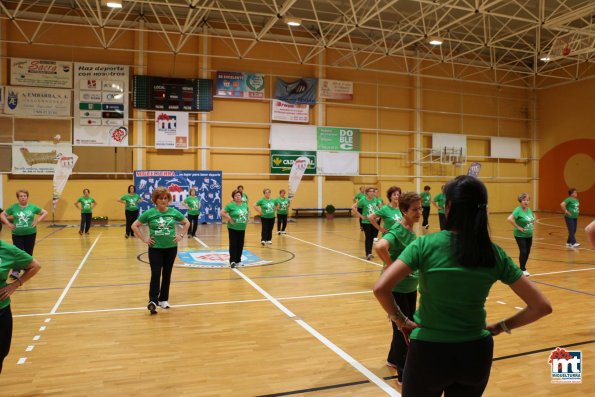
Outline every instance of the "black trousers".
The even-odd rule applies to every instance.
[[[157,304],[160,301],[168,301],[172,270],[177,253],[177,246],[170,248],[154,248],[150,247],[148,252],[151,271],[151,276],[149,294],[149,300]]]
[[[362,223],[362,226],[364,230],[365,238],[365,252],[366,256],[370,255],[372,252],[373,241],[374,239],[377,235],[378,231],[372,224],[368,223]]]
[[[81,234],[83,232],[88,233],[91,226],[92,217],[92,213],[81,213],[81,219],[80,230]]]
[[[34,234],[18,236],[13,234],[12,239],[13,245],[29,254],[29,255],[33,256],[33,254],[36,238],[36,233],[32,233]]]
[[[440,397],[444,391],[444,397],[480,397],[483,393],[488,382],[493,358],[493,340],[492,335],[478,340],[468,342],[450,343],[430,342],[415,340],[411,340],[404,373],[402,397]]]
[[[568,231],[568,235],[567,244],[575,244],[576,242],[575,234],[576,234],[578,219],[576,218],[570,218],[565,216],[564,218]]]
[[[241,258],[243,250],[245,235],[245,230],[236,230],[228,228],[229,244],[229,252],[230,260],[229,258],[230,263],[233,262],[237,264],[241,262]]]
[[[519,248],[519,261],[520,269],[524,271],[526,270],[526,264],[531,250],[532,244],[532,237],[526,238],[516,237],[515,235],[515,239]]]
[[[126,232],[125,232],[127,236],[134,236],[134,232],[131,228],[131,226],[138,217],[139,215],[139,210],[135,210],[129,211],[131,210],[125,210],[126,226]]]
[[[440,230],[444,230],[445,229],[446,221],[446,217],[444,213],[438,213],[439,218]]]
[[[274,216],[273,218],[261,218],[261,241],[271,241],[272,239],[272,233],[274,226],[275,220]]]
[[[427,224],[428,226],[428,222],[430,211],[430,207],[428,206],[426,207],[422,207],[422,214],[423,220],[422,227],[425,227]]]
[[[13,328],[13,321],[12,316],[11,309],[10,305],[0,310],[0,374],[2,371],[3,361],[8,354],[10,350]]]
[[[363,214],[363,207],[357,207],[357,210],[359,214]],[[359,221],[359,225],[361,230],[363,230],[362,221],[363,220],[359,217],[358,216]]]
[[[277,214],[277,230],[280,231],[285,231],[286,228],[288,215],[286,214]]]
[[[192,215],[188,214],[187,217],[190,223],[189,231],[189,235],[193,237],[195,236],[198,225],[198,219],[199,215]]]
[[[408,346],[403,335],[395,323],[391,321],[392,329],[392,340],[389,352],[387,357],[387,361],[397,366],[397,373],[398,379],[401,383],[403,380],[403,376],[408,350]],[[392,291],[392,294],[395,301],[405,316],[411,319],[416,310],[417,290],[409,293],[401,293]]]

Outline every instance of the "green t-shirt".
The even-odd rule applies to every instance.
[[[387,233],[382,236],[382,239],[387,240],[389,244],[389,254],[392,261],[396,260],[404,249],[416,239],[416,235],[405,227],[399,222],[393,225]],[[409,293],[417,290],[418,282],[418,271],[413,271],[406,278],[394,286],[392,290],[395,292],[404,293]]]
[[[199,198],[195,196],[188,196],[184,201],[184,202],[188,207],[188,214],[191,215],[199,215],[200,205]]]
[[[390,205],[386,205],[375,211],[375,215],[380,218],[384,220],[384,228],[389,229],[396,223],[400,222],[403,216],[399,208],[394,208]]]
[[[174,208],[168,207],[165,212],[161,212],[154,207],[142,213],[142,214],[138,219],[140,223],[147,224],[149,228],[150,236],[155,242],[151,247],[154,248],[170,248],[178,246],[175,240],[176,228],[176,221],[181,221],[185,219],[184,215],[181,212]]]
[[[140,195],[136,194],[126,194],[119,199],[125,202],[125,210],[128,211],[135,211],[139,209],[138,204],[139,203],[141,199]]]
[[[26,268],[33,260],[32,256],[28,254],[24,251],[4,241],[0,240],[0,288],[4,288],[7,284],[6,281],[11,269],[22,270]],[[11,303],[10,298],[4,300],[0,300],[0,310],[6,307]]]
[[[275,203],[280,206],[278,207],[277,213],[281,215],[287,215],[290,202],[288,198],[283,198],[279,197],[275,199]]]
[[[451,250],[451,240],[453,233],[449,231],[442,231],[437,233],[429,234],[418,238],[403,251],[399,258],[413,270],[419,270],[419,285],[420,299],[418,308],[414,316],[414,321],[421,326],[411,333],[412,339],[434,342],[460,342],[478,340],[491,334],[486,329],[486,320],[485,301],[493,284],[499,280],[506,284],[512,284],[524,274],[500,246],[493,244],[496,256],[496,265],[492,268],[483,267],[465,268],[458,265],[452,255],[448,254]]]
[[[431,195],[429,192],[423,191],[425,192],[420,193],[420,195],[422,202],[422,207],[430,207],[431,203]]]
[[[242,194],[242,202],[246,204],[248,203],[248,198],[247,194],[243,193]]]
[[[370,221],[366,218],[368,218],[368,215],[373,214],[377,211],[378,208],[376,204],[376,198],[373,198],[369,200],[365,197],[364,198],[358,201],[357,203],[357,207],[363,209],[362,212],[362,216],[365,218],[362,220],[362,224],[370,224]]]
[[[92,203],[96,202],[95,201],[92,197],[86,197],[82,196],[76,201],[81,203],[81,213],[92,213]]]
[[[440,193],[434,197],[434,201],[438,206],[440,208],[438,211],[439,214],[444,214],[445,212],[445,197],[443,193]]]
[[[512,213],[512,215],[516,224],[526,230],[523,232],[514,227],[513,236],[523,238],[528,238],[533,236],[533,231],[535,218],[530,208],[527,208],[527,212],[523,211],[522,206],[517,206]]]
[[[241,205],[237,205],[233,200],[224,209],[229,215],[234,222],[232,225],[229,221],[227,224],[228,229],[244,231],[245,230],[248,222],[248,208],[246,203],[242,203]]]
[[[39,214],[43,211],[41,208],[33,204],[28,204],[24,207],[21,207],[17,202],[5,210],[6,214],[13,216],[13,222],[16,228],[12,230],[12,234],[18,236],[30,235],[37,232],[37,228],[31,225],[34,220],[35,214]]]
[[[579,200],[569,196],[569,197],[564,200],[564,202],[566,205],[566,210],[572,214],[569,216],[565,213],[566,217],[574,219],[578,218],[579,214]]]
[[[264,198],[262,198],[256,202],[255,206],[260,207],[261,209],[261,214],[262,212],[261,218],[274,218],[275,216],[275,207],[276,201],[273,199],[267,199],[263,197]]]
[[[362,199],[366,197],[366,195],[360,192],[358,192],[355,196],[354,198],[356,203],[360,201]],[[358,208],[362,208],[360,207],[358,206]]]

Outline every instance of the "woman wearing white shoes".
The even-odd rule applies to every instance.
[[[148,310],[153,314],[157,314],[157,305],[165,309],[170,307],[168,302],[171,277],[173,266],[177,253],[178,243],[187,234],[190,223],[181,212],[174,208],[169,207],[172,197],[168,189],[164,187],[159,187],[152,192],[152,201],[156,206],[146,211],[133,223],[132,228],[136,236],[149,246],[148,252],[151,271]],[[140,230],[141,224],[147,224],[149,229],[149,236],[145,237]],[[183,231],[176,233],[176,222],[181,222]]]
[[[227,222],[228,235],[229,239],[229,255],[230,267],[234,268],[237,266],[241,266],[241,261],[245,237],[245,233],[249,217],[248,205],[242,201],[242,192],[239,190],[234,190],[231,195],[233,200],[223,209],[219,212],[223,221]]]
[[[518,201],[520,202],[520,206],[516,207],[512,213],[507,219],[514,227],[513,234],[519,248],[519,262],[520,268],[525,276],[530,276],[530,274],[525,267],[531,250],[533,233],[533,227],[535,218],[529,206],[529,197],[528,193],[521,193],[518,197]]]
[[[568,231],[568,236],[566,246],[570,248],[577,248],[581,244],[577,243],[575,236],[577,228],[579,212],[579,203],[577,191],[575,188],[570,188],[568,191],[569,198],[568,196],[560,205],[564,213],[564,218]]]
[[[366,190],[366,197],[353,204],[352,209],[354,214],[356,214],[362,221],[362,225],[365,235],[365,251],[366,259],[368,260],[372,259],[372,248],[374,239],[377,233],[377,231],[369,221],[368,216],[375,213],[378,208],[376,199],[374,195],[375,188],[369,186]],[[357,212],[359,207],[363,208],[362,213]]]
[[[289,199],[286,196],[286,189],[281,189],[279,193],[279,197],[275,199],[277,215],[277,235],[286,234],[285,230],[287,225],[288,211],[289,211],[290,203]]]
[[[272,232],[274,227],[275,219],[275,215],[276,201],[270,198],[271,191],[268,187],[263,190],[264,197],[257,201],[254,208],[260,216],[261,220],[261,243],[264,247],[265,244],[272,244]]]

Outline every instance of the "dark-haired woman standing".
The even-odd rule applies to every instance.
[[[245,237],[245,232],[249,217],[249,212],[247,204],[242,201],[242,192],[239,190],[234,190],[231,195],[233,200],[225,208],[220,211],[221,218],[227,222],[227,226],[229,239],[229,255],[230,267],[234,268],[237,266],[241,266],[241,261]]]
[[[529,324],[550,313],[552,308],[546,297],[535,287],[500,247],[492,243],[489,235],[487,207],[488,201],[487,191],[482,181],[470,176],[459,176],[445,186],[445,200],[446,230],[420,237],[408,246],[394,263],[386,269],[374,287],[374,293],[391,320],[399,327],[410,344],[403,379],[403,397],[451,395],[456,396],[481,396],[488,382],[493,356],[493,336]],[[486,326],[485,301],[493,284],[499,280],[504,282],[528,305],[510,317]],[[419,305],[412,320],[404,315],[391,294],[391,288],[415,270],[419,271]]]
[[[135,192],[135,185],[129,185],[127,194],[122,196],[118,201],[121,203],[125,204],[125,213],[126,225],[125,238],[134,237],[134,233],[131,227],[134,221],[138,218],[139,212],[139,208],[138,203],[144,200]]]
[[[577,191],[575,188],[570,188],[568,191],[568,196],[560,205],[564,213],[564,218],[568,231],[568,236],[566,246],[570,248],[576,248],[580,246],[580,243],[577,242],[575,236],[577,228],[579,212],[579,203]]]
[[[513,234],[519,248],[519,262],[520,268],[525,276],[530,276],[530,274],[525,267],[531,250],[532,244],[534,217],[533,213],[529,207],[529,197],[528,193],[521,193],[518,197],[518,201],[520,202],[520,206],[516,207],[512,213],[507,219],[514,227]]]

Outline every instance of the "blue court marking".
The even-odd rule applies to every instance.
[[[178,254],[179,259],[182,260],[183,264],[176,264],[177,267],[192,268],[227,268],[229,265],[229,250],[223,249],[204,249],[200,250],[193,250],[179,251]],[[271,261],[264,260],[248,250],[242,250],[241,263],[244,266],[256,266],[273,263]]]
[[[539,281],[536,281],[532,280],[534,283],[560,289],[581,294],[584,294],[590,296],[595,296],[595,294],[582,291],[576,290],[547,283]]]

